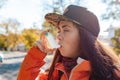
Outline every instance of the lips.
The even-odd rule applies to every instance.
[[[59,41],[58,44],[60,47],[59,48],[63,47],[62,46],[62,45]]]
[[[59,48],[61,48],[63,46],[59,44]]]

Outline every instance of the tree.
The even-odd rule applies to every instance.
[[[14,50],[15,50],[16,46],[17,48],[18,42],[18,38],[19,38],[18,34],[17,34],[10,32],[7,37],[9,40],[8,44],[9,42],[9,49]]]
[[[8,36],[9,36],[9,32],[10,34],[11,32],[15,34],[13,40],[14,38],[14,43],[16,43],[17,39],[17,34],[18,30],[17,32],[18,26],[21,24],[15,19],[9,19],[1,21],[0,26],[1,29],[0,32],[3,32],[0,34],[3,34],[7,36],[6,38],[7,48],[11,47],[9,45],[9,41],[10,43]]]
[[[65,9],[66,5],[73,4],[79,5],[85,0],[51,0],[52,4],[48,3],[43,4],[44,6],[44,7],[43,11],[47,10],[47,11],[51,10],[55,13],[59,13],[62,14],[64,10],[64,7]]]
[[[7,37],[6,35],[0,34],[0,50],[7,50],[7,45],[6,41]]]
[[[104,14],[103,12],[102,19],[112,20],[112,22],[115,20],[120,20],[120,1],[118,0],[103,0],[103,2],[107,4],[106,12]]]
[[[115,27],[113,23],[113,22],[118,21],[120,20],[120,0],[102,0],[103,2],[107,4],[107,8],[105,13],[102,15],[102,19],[104,20],[108,20],[111,21],[110,26],[111,27]],[[120,29],[116,29],[118,30],[115,30],[115,35],[111,40],[114,46],[114,48],[113,48],[117,54],[120,54]]]
[[[115,36],[111,39],[113,44],[114,48],[113,48],[117,54],[120,54],[120,28],[118,28],[117,30],[116,28],[115,35]]]
[[[28,50],[31,46],[33,46],[35,41],[38,40],[39,40],[39,35],[38,35],[35,33],[39,30],[33,29],[25,29],[22,31],[22,35],[23,39],[22,40],[24,41],[22,41],[25,45]]]

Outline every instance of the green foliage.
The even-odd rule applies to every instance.
[[[120,28],[118,29],[116,29],[115,34],[115,36],[111,39],[113,44],[114,48],[113,48],[117,54],[120,54]]]
[[[6,49],[5,50],[9,48],[14,48],[18,45],[16,44],[17,42],[18,37],[17,39],[18,36],[17,35],[18,30],[17,30],[19,25],[21,24],[15,19],[8,18],[10,19],[1,20],[0,27],[0,29],[1,35],[5,35],[7,37],[3,37],[6,39],[4,40],[3,40],[2,44],[4,44]]]
[[[6,36],[2,34],[0,36],[0,50],[6,50],[7,49]]]
[[[18,45],[18,44],[22,43],[25,44],[26,48],[27,49],[28,49],[33,46],[34,42],[39,39],[39,35],[38,35],[35,33],[39,30],[33,29],[26,29],[21,32],[23,33],[18,34],[10,32],[9,31],[8,35],[6,35],[0,34],[0,49],[3,50],[7,50],[8,46],[10,49],[15,49]]]
[[[39,35],[38,35],[35,33],[39,30],[33,29],[26,29],[22,31],[22,35],[23,41],[27,49],[28,49],[33,46],[35,41],[39,39]]]
[[[12,32],[8,34],[7,39],[10,39],[6,42],[8,42],[9,49],[10,47],[11,49],[16,47],[18,43],[18,38],[19,38],[18,34],[12,33]]]

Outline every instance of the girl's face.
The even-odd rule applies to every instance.
[[[77,28],[72,22],[68,21],[61,21],[58,27],[58,36],[57,34],[58,44],[62,47],[59,48],[61,55],[67,57],[74,58],[80,55],[79,54],[78,52],[80,39],[79,36],[79,32]]]

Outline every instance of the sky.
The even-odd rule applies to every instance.
[[[41,18],[40,13],[41,13],[40,10],[40,6],[41,5],[37,4],[41,2],[37,2],[40,0],[8,0],[7,4],[0,10],[0,16],[4,17],[5,18],[13,18],[17,19],[21,24],[22,22],[22,27],[24,28],[28,28],[34,23],[32,22],[40,21],[40,16]]]
[[[8,0],[7,4],[2,7],[4,8],[0,9],[0,17],[7,18],[5,19],[10,18],[14,18],[18,20],[21,24],[20,29],[28,28],[32,27],[32,26],[35,22],[37,26],[41,29],[42,24],[44,20],[44,15],[49,12],[52,12],[52,10],[46,11],[45,13],[44,7],[43,9],[45,2],[46,4],[46,2],[50,4],[52,3],[51,0]],[[101,12],[105,12],[106,6],[105,4],[101,3],[101,1],[99,0],[84,0],[84,2],[80,5],[86,7],[95,14],[96,14],[99,20],[101,28],[101,34],[105,34],[103,32],[109,27],[108,23],[110,22],[106,21],[101,21],[100,16],[103,13]],[[86,3],[88,4],[85,4]]]

